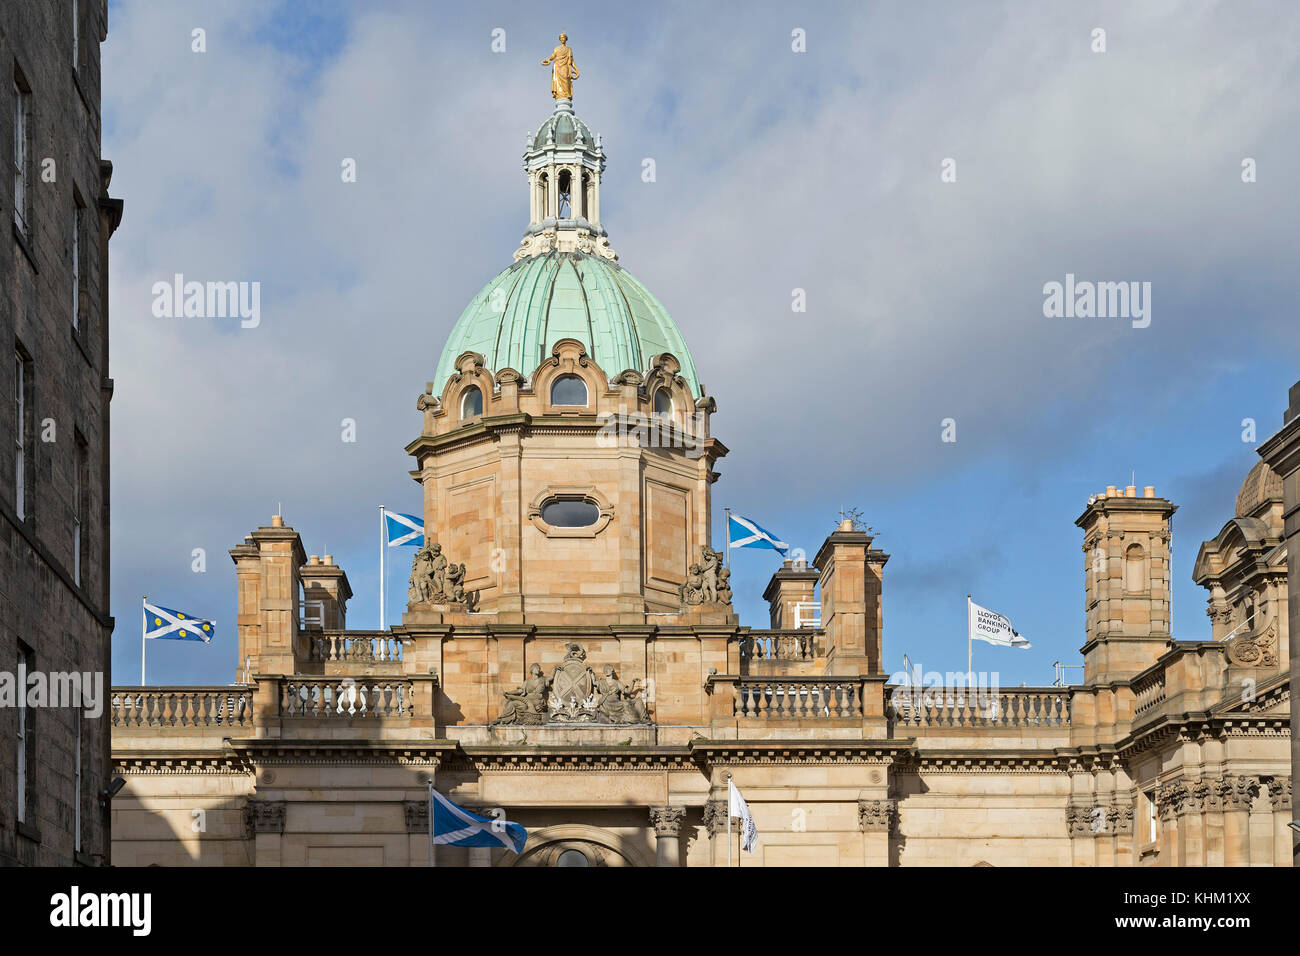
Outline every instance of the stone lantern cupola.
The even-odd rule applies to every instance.
[[[618,261],[600,221],[600,180],[606,161],[599,134],[595,134],[575,115],[571,98],[556,99],[554,113],[533,133],[526,134],[523,165],[528,177],[529,193],[529,225],[514,257],[517,261],[552,251],[587,253]]]

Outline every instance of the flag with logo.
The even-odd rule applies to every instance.
[[[761,548],[775,550],[783,555],[789,550],[789,545],[750,519],[739,515],[728,513],[728,545],[729,549],[746,548]]]
[[[423,547],[425,530],[423,519],[413,515],[384,511],[387,547],[413,546]]]
[[[503,847],[518,854],[522,852],[527,842],[527,832],[522,825],[499,819],[490,819],[479,816],[455,804],[436,790],[431,789],[431,810],[433,822],[433,843],[466,847]]]
[[[160,639],[198,641],[209,644],[215,633],[215,624],[210,620],[199,618],[191,614],[162,607],[145,601],[143,605],[144,622],[143,635],[145,639]]]
[[[1016,631],[1007,617],[970,601],[969,631],[971,639],[976,639],[999,646],[1029,649],[1033,645]]]
[[[746,802],[734,782],[729,781],[729,815],[740,819],[742,823],[742,830],[741,849],[752,854],[756,848],[758,840],[758,831]]]

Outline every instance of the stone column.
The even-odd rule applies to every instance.
[[[1184,786],[1180,780],[1157,788],[1155,795],[1158,816],[1160,821],[1158,865],[1162,867],[1173,867],[1181,865],[1183,848],[1179,826],[1178,811],[1184,795]]]
[[[728,803],[723,800],[711,800],[704,806],[703,823],[710,839],[711,866],[725,866],[727,857],[726,836],[728,817]]]
[[[1134,806],[1130,803],[1117,803],[1109,806],[1107,812],[1107,824],[1113,837],[1113,850],[1112,865],[1120,867],[1132,866],[1133,857],[1133,840]]]
[[[1258,454],[1282,480],[1283,490],[1284,533],[1287,549],[1287,566],[1289,599],[1287,606],[1289,629],[1288,643],[1290,682],[1292,689],[1300,683],[1300,573],[1300,381],[1289,390],[1289,408],[1284,412],[1282,429],[1258,447]],[[1300,709],[1292,705],[1290,715],[1292,769],[1300,765]],[[1289,835],[1293,859],[1300,854],[1300,832],[1291,831]]]
[[[1203,781],[1196,781],[1186,785],[1177,809],[1179,817],[1179,833],[1182,850],[1180,854],[1179,866],[1206,866],[1205,847],[1205,822],[1202,810],[1210,788],[1209,784]]]
[[[664,806],[649,808],[650,822],[654,829],[656,840],[656,867],[680,867],[680,831],[685,812],[683,807]]]
[[[894,831],[897,819],[897,801],[892,799],[859,799],[858,804],[860,830],[863,834],[863,865],[887,867],[890,862],[890,835]]]
[[[1224,807],[1224,866],[1249,866],[1251,861],[1250,846],[1250,813],[1253,802],[1259,791],[1259,782],[1256,778],[1241,776],[1227,776],[1218,784]]]
[[[286,805],[284,801],[251,801],[244,807],[246,835],[253,841],[253,862],[255,866],[273,866],[277,867],[282,865],[282,839],[285,825]]]
[[[1273,812],[1274,838],[1274,866],[1289,867],[1294,865],[1291,849],[1292,841],[1291,831],[1288,824],[1292,816],[1292,777],[1275,776],[1268,783],[1268,794]]]

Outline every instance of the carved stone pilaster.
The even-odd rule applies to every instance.
[[[1224,777],[1218,784],[1219,791],[1222,797],[1224,808],[1228,810],[1249,810],[1260,789],[1260,780],[1255,776],[1229,775]]]
[[[649,807],[650,821],[657,838],[670,837],[679,836],[685,812],[683,807],[663,806],[663,807]]]
[[[726,832],[728,821],[728,805],[726,801],[716,800],[706,803],[703,813],[703,822],[706,829],[714,835]]]
[[[1268,793],[1272,807],[1275,812],[1292,810],[1292,778],[1288,776],[1276,776],[1267,781]]]
[[[897,821],[897,801],[890,799],[875,800],[859,799],[858,804],[860,829],[864,832],[892,832]]]
[[[408,834],[427,833],[429,828],[429,805],[427,800],[408,800],[403,802],[404,815]]]
[[[284,801],[252,801],[244,807],[244,821],[246,833],[250,839],[259,833],[283,833],[285,824],[285,813],[286,805]]]

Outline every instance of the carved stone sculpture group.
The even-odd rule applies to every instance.
[[[721,555],[708,546],[701,548],[701,562],[691,564],[686,581],[681,585],[679,591],[684,605],[731,604],[732,596],[729,580],[730,570],[721,566]]]
[[[410,604],[442,604],[465,603],[466,593],[463,586],[466,572],[466,565],[450,563],[437,542],[420,549],[414,557],[411,576],[409,581],[408,600]]]
[[[535,663],[529,667],[529,675],[518,689],[504,693],[505,703],[501,714],[494,723],[504,725],[576,724],[645,724],[650,722],[641,682],[637,680],[628,685],[618,679],[613,665],[605,664],[602,676],[597,677],[586,663],[586,652],[578,643],[568,643],[564,660],[554,668],[549,678],[544,676],[541,666]]]

